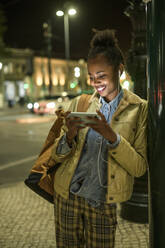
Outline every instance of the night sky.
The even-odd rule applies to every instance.
[[[18,48],[31,48],[37,52],[45,50],[45,46],[42,27],[43,23],[50,19],[52,23],[52,28],[53,36],[52,43],[53,55],[59,58],[64,58],[64,26],[63,17],[57,17],[55,13],[58,8],[64,4],[65,0],[0,0],[6,15],[8,29],[5,35],[5,42],[7,46]],[[107,28],[111,28],[116,30],[120,46],[126,54],[131,44],[131,36],[132,28],[130,20],[123,12],[129,4],[127,0],[78,0],[74,1],[74,5],[77,10],[77,15],[69,18],[70,32],[70,55],[72,59],[86,58],[89,47],[89,42],[92,36],[92,28],[102,29]]]

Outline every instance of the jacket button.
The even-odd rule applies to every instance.
[[[113,197],[109,197],[109,200],[113,200],[114,198]]]
[[[117,117],[115,117],[115,121],[118,121],[120,119]]]
[[[114,179],[115,177],[115,175],[111,175],[111,178]]]
[[[117,154],[115,153],[117,152],[112,152],[113,155]]]

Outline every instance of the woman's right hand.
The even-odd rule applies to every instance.
[[[68,129],[68,132],[66,133],[67,141],[71,143],[71,142],[76,136],[77,135],[79,130],[85,127],[81,126],[82,125],[82,121],[80,121],[80,118],[76,117],[68,117],[68,116],[70,112],[69,111],[65,113],[65,117],[66,125]]]
[[[76,136],[79,130],[80,129],[85,128],[79,125],[82,124],[82,123],[79,118],[75,117],[68,117],[68,116],[70,112],[70,111],[65,112],[62,110],[57,110],[56,112],[57,118],[58,116],[57,121],[62,122],[63,122],[64,118],[65,120],[66,125],[68,129],[68,130],[66,134],[67,139],[68,143],[71,143],[72,141]]]

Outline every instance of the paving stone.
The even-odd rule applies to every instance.
[[[55,236],[54,217],[54,210],[53,205],[44,200],[39,196],[26,187],[23,182],[19,182],[19,183],[2,186],[0,188],[0,248],[56,248]],[[116,235],[116,243],[115,248],[147,248],[149,240],[148,236],[149,236],[148,224],[139,224],[126,221],[121,218],[119,214],[118,215],[118,225]],[[120,212],[120,205],[118,205],[118,213]]]

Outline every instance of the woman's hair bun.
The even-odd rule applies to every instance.
[[[92,30],[95,34],[92,39],[90,43],[90,47],[92,48],[99,47],[105,47],[105,48],[118,46],[118,41],[116,37],[115,38],[115,33],[116,31],[111,29],[107,29],[99,31],[99,30],[94,29]]]

